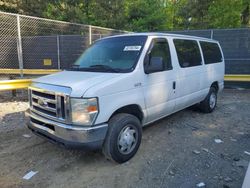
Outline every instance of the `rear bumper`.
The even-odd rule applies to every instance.
[[[56,143],[64,146],[68,148],[74,148],[95,149],[99,149],[102,145],[105,138],[108,127],[108,124],[103,124],[95,126],[88,127],[84,127],[69,125],[50,120],[34,113],[29,110],[25,112],[27,113],[26,114],[30,119],[27,125],[29,129],[31,129],[35,134],[48,140],[54,143]]]

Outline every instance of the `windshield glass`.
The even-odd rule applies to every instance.
[[[103,39],[98,41],[85,51],[74,64],[72,69],[82,71],[103,72],[131,72],[134,68],[146,41],[147,37],[145,36],[122,36],[118,37]]]

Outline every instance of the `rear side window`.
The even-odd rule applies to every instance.
[[[201,60],[201,55],[197,41],[192,40],[178,39],[173,39],[176,50],[180,66],[183,68],[196,66],[201,65],[202,59]]]
[[[217,43],[213,43],[209,42],[200,41],[200,43],[202,50],[204,58],[205,64],[210,64],[215,63],[222,62],[222,55],[219,47]]]

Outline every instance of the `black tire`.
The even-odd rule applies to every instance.
[[[199,107],[201,111],[205,113],[209,113],[213,112],[217,104],[217,90],[213,87],[211,87],[209,92],[205,99],[200,103]],[[210,101],[215,100],[212,102]]]
[[[116,115],[111,118],[108,124],[109,124],[109,128],[103,145],[103,153],[106,157],[106,158],[114,161],[118,163],[122,163],[127,161],[133,157],[136,153],[139,147],[141,142],[142,132],[142,127],[140,122],[137,117],[134,116],[129,114],[122,113]],[[123,145],[127,146],[127,151],[122,147],[121,147],[120,143],[125,144]],[[131,146],[130,149],[129,148],[128,150],[129,146]],[[129,130],[129,134],[127,134],[128,132]]]

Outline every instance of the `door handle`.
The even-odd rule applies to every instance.
[[[176,82],[174,80],[173,84],[173,88],[175,91],[176,87]]]

